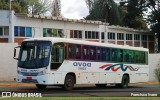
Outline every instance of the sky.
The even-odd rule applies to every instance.
[[[61,2],[61,13],[63,17],[71,19],[83,19],[83,17],[87,17],[85,16],[89,15],[89,11],[86,5],[85,0],[60,0]]]

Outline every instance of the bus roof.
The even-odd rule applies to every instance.
[[[23,40],[25,41],[34,41],[38,40],[36,41],[40,40],[47,41],[51,41],[53,43],[62,42],[76,44],[88,45],[93,46],[108,47],[115,48],[124,49],[133,50],[144,51],[148,52],[148,49],[147,48],[139,47],[134,47],[126,45],[119,45],[108,43],[93,42],[89,41],[79,40],[64,38],[52,37],[43,37],[41,38],[33,38]]]

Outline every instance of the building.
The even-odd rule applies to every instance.
[[[0,10],[0,38],[0,42],[11,43],[16,42],[20,45],[23,40],[27,38],[42,37],[63,37],[68,38],[79,39],[96,42],[111,43],[123,45],[128,45],[138,47],[142,47],[149,48],[150,52],[154,52],[154,34],[153,34],[148,31],[141,30],[137,30],[130,28],[123,27],[117,26],[109,26],[108,23],[104,23],[100,21],[80,20],[73,19],[69,19],[57,17],[42,16],[38,15],[21,14],[17,14],[12,11],[4,10]]]

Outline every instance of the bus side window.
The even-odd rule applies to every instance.
[[[76,59],[76,45],[74,44],[69,44],[68,47],[68,55],[69,59]]]
[[[117,51],[116,49],[112,49],[111,52],[112,50],[111,55],[112,53],[111,57],[112,61],[117,61],[117,54],[118,56]]]
[[[110,49],[108,48],[106,48],[106,61],[110,61]]]
[[[59,43],[56,44],[55,43],[52,49],[52,54],[51,52],[52,56],[51,59],[52,57],[52,62],[55,62],[62,63],[64,59],[64,49],[63,44]]]
[[[145,64],[148,64],[148,52],[145,52]]]
[[[139,63],[140,59],[139,60],[140,57],[138,56],[140,56],[138,51],[135,51],[135,63]]]
[[[97,54],[97,60],[100,61],[101,59],[101,48],[97,48],[96,52]]]
[[[90,58],[90,52],[89,47],[85,46],[83,46],[83,59],[85,60],[89,60]]]
[[[81,59],[81,45],[76,45],[76,59]]]
[[[105,48],[101,48],[101,59],[102,61],[106,61],[106,52]]]
[[[123,62],[123,51],[124,50],[120,49],[120,53],[119,54],[120,56],[119,57],[121,58],[117,59],[121,62]]]
[[[112,61],[118,62],[116,61],[120,62],[123,62],[123,50],[117,49],[112,49],[111,52],[112,56],[111,54]]]
[[[96,47],[91,47],[90,50],[90,60],[96,60]]]

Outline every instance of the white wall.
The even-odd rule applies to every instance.
[[[16,78],[17,62],[17,60],[13,59],[14,50],[14,46],[15,47],[19,45],[16,43],[0,43],[0,81],[14,81],[14,78]]]
[[[0,26],[9,26],[9,11],[7,10],[0,10]]]
[[[157,81],[157,79],[155,77],[154,71],[157,67],[157,64],[160,63],[160,54],[149,54],[149,81]]]

